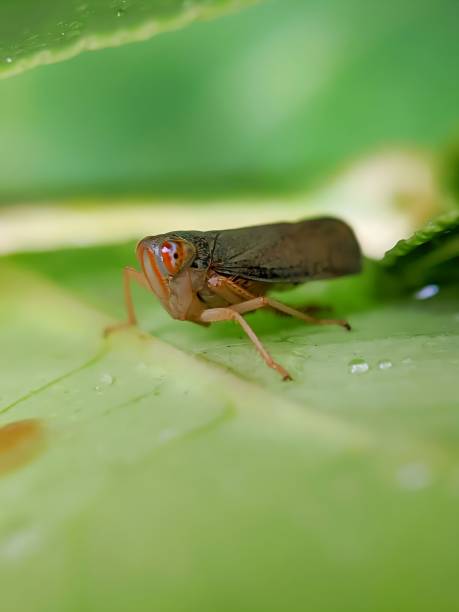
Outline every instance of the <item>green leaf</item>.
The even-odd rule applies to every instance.
[[[0,76],[11,76],[40,65],[52,63],[73,57],[83,51],[100,49],[148,39],[157,34],[183,27],[198,19],[209,18],[235,8],[250,4],[254,0],[162,0],[153,2],[146,0],[63,0],[59,1],[45,0],[37,3],[32,0],[4,0],[0,7]]]
[[[184,196],[221,193],[282,193],[309,188],[344,165],[373,151],[404,148],[438,153],[456,132],[459,103],[459,80],[451,77],[457,72],[459,3],[455,0],[409,1],[377,5],[363,0],[269,0],[224,18],[196,24],[145,43],[81,55],[75,60],[37,70],[0,83],[0,132],[7,145],[0,149],[0,200],[95,196],[168,194]],[[115,7],[105,13],[116,22]],[[385,183],[377,175],[370,184]],[[150,7],[166,6],[152,1]],[[406,179],[409,189],[411,173]]]
[[[441,284],[459,283],[459,212],[451,211],[433,220],[406,240],[400,240],[385,256],[382,263],[389,272],[397,276],[402,283],[412,289],[420,286],[429,282]]]
[[[459,364],[457,286],[424,301],[408,299],[385,303],[378,300],[379,268],[369,261],[362,275],[297,288],[281,297],[289,303],[332,305],[337,315],[349,317],[354,331],[310,326],[266,312],[247,317],[276,359],[292,371],[294,382],[284,383],[260,361],[246,337],[232,324],[203,327],[170,319],[151,295],[140,289],[134,293],[142,328],[153,335],[132,330],[101,339],[103,326],[123,316],[121,266],[134,263],[133,244],[126,245],[11,256],[0,261],[1,425],[30,420],[0,432],[0,582],[4,610],[26,611],[109,610],[173,610],[328,611],[361,609],[419,611],[456,609],[459,598],[454,578],[459,560],[457,510],[459,492],[456,372]]]

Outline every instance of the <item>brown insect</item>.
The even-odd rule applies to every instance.
[[[350,326],[346,321],[338,319],[320,319],[294,309],[265,295],[278,284],[297,284],[312,280],[332,278],[359,272],[361,268],[361,252],[354,233],[348,225],[338,219],[320,218],[294,223],[282,223],[219,231],[178,231],[144,238],[137,244],[136,255],[142,269],[142,273],[128,266],[124,270],[124,292],[129,321],[106,329],[106,334],[122,326],[137,324],[129,282],[135,280],[155,294],[172,317],[205,325],[215,322],[232,320],[238,323],[253,343],[267,365],[280,373],[284,380],[292,379],[289,373],[272,358],[242,315],[260,308],[267,307],[298,318],[312,324],[336,324],[350,330]]]

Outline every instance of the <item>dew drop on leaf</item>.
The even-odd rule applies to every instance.
[[[351,360],[349,363],[349,370],[351,374],[362,374],[368,372],[369,368],[369,364],[363,359],[359,358],[358,358]]]
[[[401,487],[408,490],[414,491],[422,489],[430,485],[432,480],[431,470],[425,463],[409,463],[399,467],[396,474],[396,480]]]
[[[174,429],[170,428],[172,429],[164,429],[160,432],[158,437],[161,444],[162,443],[166,443],[170,441],[178,436],[178,432]]]
[[[430,284],[425,286],[419,290],[414,294],[414,298],[418,300],[425,300],[429,299],[433,297],[439,293],[439,286],[435,284]]]
[[[382,360],[378,362],[378,368],[381,370],[386,370],[391,368],[393,364],[392,363],[390,360]]]
[[[40,543],[41,535],[37,529],[30,528],[26,530],[14,532],[4,539],[0,541],[0,557],[11,562],[26,557],[37,549]]]
[[[105,387],[112,385],[114,381],[114,377],[112,376],[108,373],[103,373],[105,374],[102,374],[99,380],[99,384],[95,387],[96,391],[100,391]]]

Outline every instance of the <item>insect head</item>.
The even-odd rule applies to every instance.
[[[161,299],[167,299],[169,295],[169,280],[176,275],[192,262],[196,254],[195,248],[193,244],[180,238],[172,238],[163,234],[162,236],[146,237],[139,242],[136,249],[136,255],[140,263],[145,276],[153,292]]]

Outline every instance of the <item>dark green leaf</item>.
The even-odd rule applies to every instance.
[[[452,211],[433,220],[407,240],[401,240],[385,255],[382,264],[391,274],[396,275],[402,284],[412,289],[428,283],[443,285],[459,282],[459,212]]]

